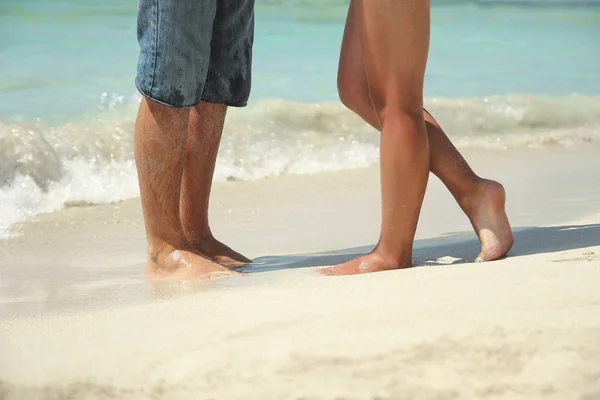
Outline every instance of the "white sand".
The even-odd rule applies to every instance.
[[[540,151],[468,155],[478,172],[504,181],[509,194],[508,210],[516,232],[516,244],[508,259],[486,264],[471,264],[478,247],[467,221],[435,178],[431,182],[419,227],[415,256],[419,268],[342,278],[316,276],[310,267],[338,262],[368,250],[377,237],[380,216],[377,167],[309,177],[285,177],[255,182],[234,182],[215,186],[211,218],[218,237],[257,260],[244,276],[213,282],[148,286],[140,279],[145,245],[138,200],[113,205],[77,208],[39,217],[16,228],[21,236],[0,243],[0,399],[406,399],[600,399],[600,162],[597,147],[560,152]]]

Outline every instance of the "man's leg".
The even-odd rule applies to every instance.
[[[214,238],[211,232],[208,215],[209,199],[216,158],[224,124],[227,107],[245,107],[250,94],[251,82],[252,53],[254,29],[254,0],[217,0],[211,38],[210,64],[202,97],[203,102],[192,110],[189,121],[186,158],[182,191],[182,219],[184,229],[189,240],[195,249],[214,260],[229,266],[241,266],[251,261],[234,251]]]
[[[194,278],[213,273],[232,273],[228,269],[213,262],[194,252],[187,242],[181,226],[179,207],[185,142],[189,110],[183,109],[173,109],[144,98],[139,109],[135,132],[135,155],[145,224],[148,243],[148,259],[144,269],[148,277],[169,276],[179,278]]]
[[[222,134],[227,109],[226,105],[203,102],[190,111],[181,197],[181,212],[183,229],[192,247],[204,255],[224,265],[232,267],[244,265],[251,261],[219,241],[214,237],[210,229],[208,213],[211,188],[218,150]]]
[[[200,1],[196,0],[140,0],[138,14],[138,40],[141,48],[135,85],[144,97],[139,108],[135,132],[135,156],[148,245],[148,258],[145,268],[148,277],[198,278],[213,273],[232,273],[229,269],[209,260],[193,250],[186,239],[181,223],[180,212],[180,198],[184,159],[184,152],[189,121],[189,108],[200,102],[209,65],[211,32],[216,7],[213,0]]]
[[[478,177],[452,143],[434,118],[424,109],[424,117],[429,140],[430,156],[430,169],[444,184],[450,191],[470,220],[482,244],[481,252],[477,259],[483,261],[493,260],[504,256],[511,248],[513,241],[512,233],[505,210],[505,194],[502,185],[494,181]],[[368,86],[363,65],[353,5],[351,4],[349,9],[341,52],[338,77],[338,87],[341,100],[349,108],[364,118],[367,123],[379,130],[377,117],[369,100]]]

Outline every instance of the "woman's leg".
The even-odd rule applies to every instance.
[[[512,234],[504,208],[504,189],[499,183],[480,178],[472,171],[468,164],[452,144],[435,119],[428,112],[423,111],[430,147],[430,170],[438,176],[451,192],[472,223],[482,243],[482,250],[477,260],[492,260],[503,256],[509,251],[513,241]],[[338,87],[341,100],[350,109],[358,114],[375,128],[380,129],[378,116],[370,100],[368,81],[362,59],[362,54],[355,12],[355,5],[351,3],[348,14],[340,58],[338,78]],[[335,272],[345,272],[336,267]]]
[[[424,110],[430,146],[430,169],[442,182],[449,190],[469,219],[481,242],[481,250],[475,261],[492,261],[505,256],[511,248],[514,241],[512,232],[505,208],[505,191],[503,186],[498,182],[480,177],[475,174],[466,161],[451,142],[437,122],[428,112]]]
[[[429,174],[429,145],[422,110],[423,104],[422,100],[423,84],[429,45],[429,0],[379,0],[375,2],[364,0],[353,0],[351,5],[358,36],[371,105],[381,131],[381,151],[382,223],[380,239],[375,250],[370,254],[325,271],[329,274],[351,274],[380,271],[411,266],[413,241]]]

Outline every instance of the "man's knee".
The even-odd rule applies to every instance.
[[[189,116],[190,108],[174,107],[156,101],[148,97],[142,97],[138,118],[139,121],[150,121],[159,127],[159,129],[167,131],[176,130],[184,130]]]
[[[194,107],[194,111],[201,113],[221,114],[225,114],[229,106],[220,103],[208,101],[202,101],[201,103]]]
[[[157,100],[147,96],[142,96],[142,103],[145,103],[149,110],[154,114],[176,114],[180,113],[183,114],[189,112],[190,108],[188,107],[181,107],[163,103],[162,101],[157,101]]]

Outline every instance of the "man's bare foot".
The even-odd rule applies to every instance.
[[[469,218],[481,242],[481,251],[475,262],[491,261],[499,259],[505,256],[510,250],[514,242],[513,234],[510,225],[505,209],[505,191],[503,186],[499,183],[491,180],[484,179],[480,179],[474,183],[474,192],[469,197],[461,206]]]
[[[219,241],[211,235],[206,237],[201,240],[194,241],[191,243],[193,248],[201,254],[213,260],[218,263],[231,268],[241,267],[252,262],[252,261],[241,254],[235,251],[223,243]]]
[[[317,269],[317,272],[324,275],[333,276],[352,275],[386,271],[410,267],[412,263],[410,260],[405,263],[399,263],[386,258],[380,254],[377,249],[372,252],[364,256],[352,260],[348,262],[330,267],[326,267]]]
[[[196,279],[208,279],[225,276],[235,275],[237,273],[204,257],[190,249],[181,250],[177,249],[170,245],[164,244],[157,250],[151,251],[151,254],[145,266],[145,273],[147,278],[158,278],[181,279],[187,280]]]

